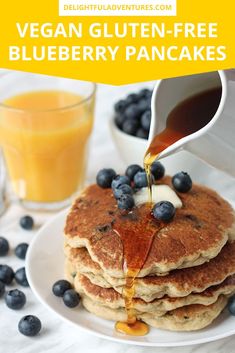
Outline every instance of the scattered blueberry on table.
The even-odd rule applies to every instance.
[[[191,178],[188,174],[188,173],[182,171],[174,175],[172,179],[172,183],[176,191],[184,193],[188,192],[192,187],[192,182]]]
[[[26,298],[25,294],[21,291],[17,289],[16,289],[8,291],[5,295],[5,299],[6,305],[10,308],[14,310],[18,310],[22,308],[25,304],[26,302]]]
[[[6,256],[8,254],[9,250],[9,244],[7,240],[8,239],[3,238],[5,237],[0,236],[0,256]]]
[[[152,90],[148,89],[143,89],[137,93],[130,94],[124,99],[119,100],[114,106],[115,116],[114,120],[117,127],[121,130],[127,134],[141,138],[148,139],[149,132],[151,120],[151,102]]]
[[[10,290],[6,291],[6,285],[11,285],[14,278],[16,283],[22,286],[27,287],[29,286],[25,270],[25,267],[20,268],[14,273],[13,269],[9,266],[5,264],[0,264],[0,297],[4,297],[5,302],[7,307],[13,310],[18,310],[22,308],[26,303],[26,296],[21,290],[15,289]],[[18,328],[21,333],[26,336],[35,336],[41,329],[41,324],[40,320],[36,317],[32,315],[27,315],[21,319],[18,325]],[[20,259],[24,260],[28,249],[28,243],[21,243],[16,246],[14,251],[15,255]],[[34,226],[34,219],[30,216],[26,215],[26,216],[20,218],[19,223],[22,228],[26,230],[31,230]],[[0,236],[0,256],[6,256],[9,252],[9,244],[6,238]]]
[[[15,281],[20,285],[25,287],[29,287],[29,285],[26,274],[25,267],[23,267],[19,269],[15,272]]]
[[[41,326],[41,322],[36,316],[30,315],[26,315],[28,316],[25,316],[20,320],[18,325],[18,329],[20,333],[26,336],[32,337],[35,336],[40,332],[42,325]]]
[[[20,245],[19,243],[15,249],[15,254],[18,258],[23,260],[25,259],[28,248],[29,245],[26,243],[20,243]]]
[[[0,282],[1,280],[4,284],[8,285],[11,284],[14,278],[14,272],[12,268],[10,266],[6,265],[0,265]]]
[[[34,225],[34,221],[32,217],[28,215],[26,215],[20,218],[20,225],[23,229],[28,230],[32,230]]]
[[[67,290],[66,290],[63,296],[63,301],[66,306],[70,308],[74,308],[75,307],[79,304],[80,300],[80,297],[78,293],[73,289],[69,289]]]
[[[63,297],[64,293],[68,290],[72,288],[71,283],[66,280],[59,280],[55,282],[52,288],[52,291],[55,296],[59,297]]]
[[[156,219],[164,222],[168,222],[172,220],[175,214],[175,208],[173,204],[171,202],[167,201],[162,201],[155,204],[152,211],[153,213],[154,218],[156,218]]]

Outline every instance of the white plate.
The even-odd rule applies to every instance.
[[[220,339],[235,334],[235,317],[229,315],[227,311],[220,315],[218,319],[211,325],[207,328],[199,331],[186,333],[184,332],[172,332],[151,328],[150,333],[143,337],[138,337],[124,336],[114,331],[114,322],[104,320],[96,317],[88,312],[80,306],[74,309],[70,309],[64,306],[62,300],[53,295],[51,289],[53,284],[56,280],[64,278],[63,232],[65,221],[67,211],[63,211],[44,226],[41,229],[36,235],[29,248],[26,261],[26,269],[29,283],[31,288],[39,300],[49,309],[58,315],[64,320],[90,333],[100,337],[114,341],[119,342],[144,346],[182,346],[203,343]]]

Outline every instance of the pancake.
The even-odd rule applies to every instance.
[[[160,298],[166,295],[173,297],[181,297],[186,296],[193,292],[198,293],[213,285],[216,285],[223,282],[228,276],[235,274],[235,242],[230,243],[228,242],[217,256],[208,262],[202,265],[190,268],[171,271],[167,276],[150,276],[143,278],[137,278],[135,282],[135,297],[141,298],[147,302],[151,301],[156,298]],[[106,274],[97,263],[91,260],[89,254],[85,248],[75,249],[66,246],[66,254],[69,260],[73,265],[73,271],[74,273],[78,272],[85,275],[92,283],[105,288],[114,288],[117,292],[122,293],[122,286],[125,285],[125,279],[117,279]]]
[[[229,299],[225,296],[221,295],[216,302],[208,306],[197,304],[190,305],[167,312],[165,315],[156,317],[154,313],[137,313],[137,318],[143,321],[152,326],[157,328],[175,331],[189,331],[198,330],[203,328],[207,326],[218,316],[225,307]],[[101,306],[96,303],[86,296],[83,296],[82,301],[85,308],[90,312],[100,317],[108,320],[119,321],[126,321],[127,317],[124,309],[111,309],[105,306]]]
[[[74,279],[77,273],[77,272],[72,262],[68,259],[66,259],[65,262],[65,276],[68,281],[73,285],[74,283]]]
[[[185,297],[171,298],[166,296],[160,299],[156,299],[151,302],[146,302],[141,299],[133,299],[133,306],[138,312],[149,313],[154,313],[155,316],[162,316],[167,312],[183,306],[194,304],[210,305],[217,301],[218,297],[223,294],[223,295],[230,296],[234,294],[235,290],[235,275],[229,277],[223,282],[217,286],[213,286],[200,293],[193,293]],[[97,305],[105,306],[112,309],[125,309],[125,303],[122,295],[117,292],[112,288],[109,289],[100,287],[91,283],[87,277],[78,273],[74,279],[74,289],[82,295],[84,295],[93,301],[97,303]]]
[[[144,277],[148,275],[164,275],[173,269],[186,268],[199,265],[217,256],[220,251],[227,241],[235,237],[234,213],[230,205],[215,192],[203,186],[194,185],[191,191],[185,194],[177,193],[183,204],[182,208],[176,210],[176,214],[173,221],[166,225],[160,230],[156,225],[156,234],[153,240],[152,246],[144,265],[137,277]],[[92,185],[85,189],[83,193],[74,203],[67,218],[65,228],[65,242],[73,248],[86,247],[92,260],[99,264],[100,268],[111,277],[124,278],[123,265],[123,246],[119,235],[114,231],[112,226],[117,218],[124,217],[118,208],[111,189],[103,189],[96,185]],[[132,225],[144,218],[149,211],[143,207],[139,213],[139,218],[130,220]],[[167,176],[160,183],[171,185],[171,179]]]
[[[164,329],[174,331],[193,331],[201,329],[211,324],[214,319],[220,314],[227,304],[228,298],[222,295],[218,299],[216,302],[208,306],[200,305],[191,305],[180,308],[169,312],[165,315],[159,318],[155,318],[154,315],[148,314],[142,314],[141,319],[148,324],[156,328]]]

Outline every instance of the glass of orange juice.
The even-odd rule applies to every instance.
[[[94,83],[54,77],[16,72],[11,72],[0,78],[0,140],[9,177],[14,191],[25,207],[33,209],[42,209],[55,210],[66,206],[77,191],[82,187],[84,183],[88,153],[89,138],[92,130],[96,87]]]

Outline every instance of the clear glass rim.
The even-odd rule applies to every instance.
[[[58,111],[58,112],[70,110],[74,109],[79,106],[82,105],[90,100],[94,95],[96,91],[97,85],[97,84],[93,82],[83,81],[92,85],[92,88],[90,93],[83,99],[76,103],[75,103],[57,108],[45,109],[23,109],[14,107],[1,102],[0,103],[0,108],[5,108],[3,109],[9,110],[16,113],[25,113],[25,112],[33,114],[34,113],[47,113],[54,112]],[[41,91],[47,91],[47,90],[47,89],[43,90],[38,90]],[[64,92],[68,92],[70,91],[64,90]],[[63,90],[56,90],[59,91],[63,92]],[[36,89],[35,92],[37,92]],[[49,91],[51,91],[52,90],[48,90]]]

